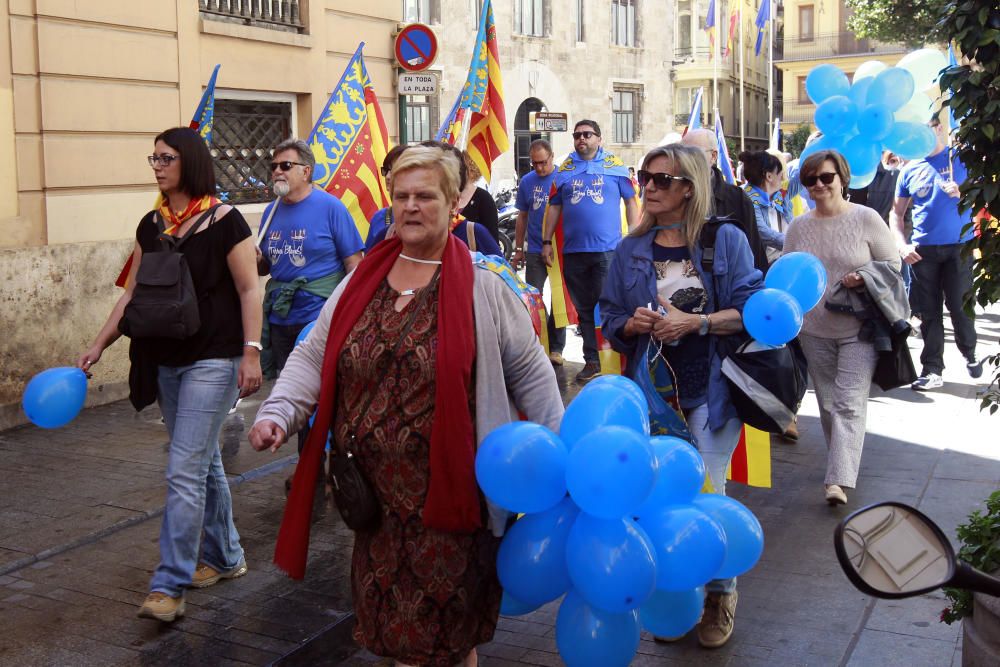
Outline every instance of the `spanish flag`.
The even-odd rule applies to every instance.
[[[491,2],[486,0],[483,5],[477,36],[467,78],[458,100],[439,130],[436,138],[458,145],[467,109],[471,112],[470,127],[465,148],[485,179],[490,182],[493,162],[509,148],[509,143],[504,105],[502,78],[498,55],[497,34]]]
[[[597,345],[601,370],[601,375],[620,375],[624,374],[627,364],[627,358],[622,354],[614,350],[609,342],[603,336],[599,305],[595,307],[595,329]]]
[[[370,220],[376,212],[389,205],[389,198],[384,178],[381,174],[381,166],[389,147],[388,131],[370,78],[363,60],[363,41],[357,49],[307,140],[313,152],[316,162],[314,181],[317,185],[338,198],[344,203],[354,220],[361,238],[367,238]]]

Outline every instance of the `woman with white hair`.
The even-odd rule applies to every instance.
[[[459,196],[459,160],[450,151],[422,146],[408,148],[392,167],[394,236],[378,244],[330,297],[309,337],[293,351],[268,400],[262,405],[249,439],[256,450],[275,449],[316,410],[316,420],[297,470],[278,539],[275,562],[296,579],[304,575],[314,483],[329,432],[336,451],[351,453],[368,481],[379,508],[374,525],[356,531],[351,577],[356,616],[355,639],[371,652],[407,665],[477,665],[476,646],[493,638],[501,597],[495,559],[506,517],[491,516],[475,481],[474,458],[477,444],[496,427],[518,419],[518,409],[531,419],[556,431],[564,410],[552,367],[535,334],[526,307],[498,274],[475,267],[468,247],[448,230]]]

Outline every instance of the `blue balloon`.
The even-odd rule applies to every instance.
[[[703,511],[721,526],[726,537],[726,555],[715,578],[722,579],[739,576],[750,570],[758,561],[762,555],[764,544],[764,535],[760,522],[748,508],[735,499],[715,494],[702,494],[693,501],[694,506]]]
[[[850,183],[850,188],[857,189],[864,188],[871,184],[877,174],[877,169],[864,174],[856,175],[852,173]]]
[[[571,530],[566,548],[568,572],[574,587],[589,604],[608,612],[621,613],[638,608],[654,591],[656,580],[656,562],[653,553],[653,546],[645,532],[633,520],[625,518],[600,519],[581,512]]]
[[[58,428],[72,421],[79,413],[85,402],[87,390],[87,377],[83,370],[73,367],[56,367],[37,373],[28,383],[23,394],[22,407],[29,420],[36,425],[43,428]]]
[[[858,109],[863,109],[867,104],[867,93],[874,79],[873,76],[856,81],[852,84],[847,96],[854,102]]]
[[[630,389],[625,389],[622,385],[605,381],[599,384],[591,383],[584,387],[566,409],[560,428],[560,435],[567,448],[572,451],[578,441],[598,428],[613,425],[627,427],[643,434],[649,434],[649,407],[644,397],[640,398]]]
[[[606,612],[589,605],[577,591],[570,591],[560,606],[556,621],[556,641],[559,652],[567,667],[627,667],[632,660],[639,645],[640,637],[640,626],[638,614],[635,610],[619,614]]]
[[[639,385],[633,380],[622,375],[600,375],[588,383],[584,389],[585,390],[595,386],[608,385],[618,388],[626,392],[640,405],[648,407],[648,402]]]
[[[817,107],[814,116],[814,121],[818,128],[826,135],[845,135],[850,133],[854,130],[858,116],[858,107],[847,97],[843,95],[839,95],[828,98]]]
[[[759,342],[769,345],[778,346],[786,343],[798,335],[802,325],[802,310],[795,298],[785,291],[769,288],[765,288],[751,295],[744,305],[743,316],[743,324],[750,335]]]
[[[834,96],[846,95],[850,89],[850,83],[846,74],[833,64],[823,64],[814,68],[808,73],[805,84],[807,95],[817,105]]]
[[[800,164],[810,155],[817,152],[831,150],[843,154],[847,139],[847,137],[842,135],[824,135],[806,147],[800,155]]]
[[[848,163],[852,174],[866,174],[876,170],[881,158],[882,151],[880,143],[872,141],[866,136],[860,134],[848,140],[843,154]],[[850,187],[864,187],[856,185],[853,178]]]
[[[895,122],[893,111],[883,104],[872,104],[865,106],[859,105],[860,112],[858,117],[857,124],[859,135],[865,137],[869,140],[875,142],[881,141],[891,130]],[[861,83],[873,81],[871,79],[864,79]]]
[[[504,591],[501,602],[500,613],[505,616],[521,616],[532,612],[539,608],[540,605],[531,605],[522,602],[513,597],[506,591]]]
[[[702,488],[705,478],[705,468],[703,460],[696,448],[689,443],[679,438],[671,436],[656,436],[649,439],[658,463],[658,472],[656,484],[645,502],[632,513],[639,517],[656,512],[668,505],[689,504]]]
[[[827,273],[821,261],[812,254],[804,252],[792,252],[782,256],[771,265],[765,278],[765,287],[787,292],[797,301],[803,313],[807,312],[817,305],[825,292],[827,285]]]
[[[301,343],[308,335],[316,324],[315,320],[305,325],[300,331],[296,338],[295,342],[295,346]]]
[[[566,471],[566,486],[572,498],[582,510],[596,517],[610,519],[621,517],[639,507],[647,498],[655,485],[657,476],[657,462],[647,435],[619,426],[608,426],[595,430],[580,440],[570,453]]]
[[[883,141],[885,147],[905,159],[920,159],[930,154],[937,145],[937,139],[933,131],[928,126],[911,122],[896,122],[893,128]]]
[[[654,545],[657,564],[657,577],[656,586],[657,590],[682,591],[701,586],[713,579],[724,561],[726,550],[726,538],[721,526],[704,512],[690,505],[668,507],[654,514],[641,517],[638,523],[646,532]]]
[[[866,104],[884,104],[890,111],[894,112],[906,104],[913,95],[915,88],[913,77],[908,71],[897,67],[890,67],[876,75],[868,91]]]
[[[566,564],[566,545],[570,531],[579,513],[579,509],[568,496],[559,505],[542,513],[526,515],[514,523],[503,538],[497,554],[497,572],[500,583],[509,595],[524,604],[539,606],[556,599],[565,593],[571,586]]]
[[[644,604],[639,610],[641,627],[658,637],[672,638],[681,637],[696,626],[700,619],[704,608],[705,588],[699,587],[690,590],[682,591],[671,591],[657,590]]]
[[[541,512],[555,506],[566,494],[566,469],[568,452],[558,436],[543,426],[534,423],[518,421],[506,424],[495,429],[482,441],[476,454],[475,463],[476,478],[485,495],[496,504],[512,512],[523,513]]]

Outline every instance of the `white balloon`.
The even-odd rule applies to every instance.
[[[937,49],[926,48],[914,51],[906,55],[898,62],[896,66],[909,71],[914,79],[916,90],[924,90],[934,84],[938,77],[940,70],[946,67],[947,63],[945,55]]]
[[[911,122],[921,124],[927,123],[931,119],[933,112],[934,102],[929,96],[922,92],[915,92],[909,101],[902,107],[894,113],[894,119],[898,122]]]
[[[877,60],[871,60],[863,63],[858,67],[853,76],[852,83],[856,83],[862,79],[876,76],[879,73],[887,68],[886,64]]]

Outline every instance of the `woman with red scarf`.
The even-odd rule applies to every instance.
[[[474,460],[477,444],[496,427],[518,419],[518,409],[531,420],[556,430],[564,412],[555,376],[522,302],[497,274],[474,267],[468,247],[449,232],[449,222],[459,200],[459,160],[448,151],[422,146],[408,148],[394,165],[392,202],[396,236],[377,245],[330,297],[309,337],[293,351],[268,400],[262,405],[249,439],[256,450],[276,449],[316,411],[315,424],[298,465],[278,539],[275,562],[295,579],[304,577],[314,487],[328,431],[339,451],[349,448],[370,483],[380,506],[377,526],[356,532],[352,569],[352,589],[357,621],[353,637],[370,652],[410,665],[476,665],[476,646],[493,638],[502,597],[494,561],[507,516],[488,507],[474,480]]]
[[[145,256],[153,267],[151,254],[163,251],[161,233],[182,238],[191,233],[179,248],[187,264],[198,305],[200,327],[185,339],[162,336],[133,336],[130,347],[130,398],[137,411],[157,400],[170,435],[166,503],[159,540],[161,560],[150,582],[150,593],[139,610],[139,616],[171,623],[185,612],[184,591],[186,587],[204,587],[246,574],[247,566],[232,515],[232,503],[218,442],[221,425],[237,398],[258,391],[262,377],[260,364],[261,300],[252,233],[239,211],[214,199],[215,181],[211,156],[203,139],[190,128],[172,128],[157,135],[149,161],[161,193],[156,208],[145,215],[137,227],[135,246],[127,268],[125,290],[89,349],[80,356],[77,365],[86,372],[98,363],[104,350],[120,336],[119,325],[136,289],[136,277]]]

